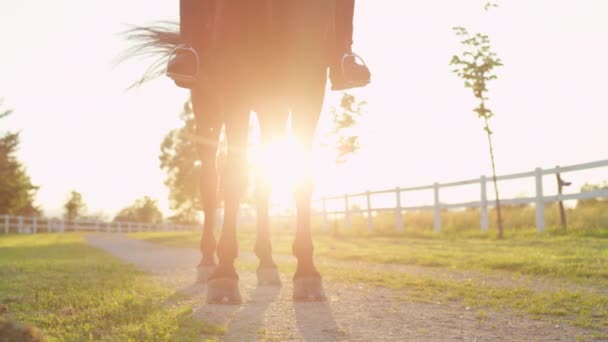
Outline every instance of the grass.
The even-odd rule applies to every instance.
[[[335,267],[322,267],[321,271],[325,277],[331,280],[357,284],[362,283],[390,288],[401,291],[409,300],[421,302],[438,303],[457,302],[469,307],[482,308],[489,307],[496,310],[502,310],[509,309],[528,314],[536,318],[547,318],[564,320],[581,327],[600,330],[608,329],[608,296],[604,294],[581,292],[557,291],[536,291],[523,287],[510,287],[506,288],[477,284],[472,280],[462,281],[414,276],[402,273],[347,269]]]
[[[223,328],[198,322],[192,316],[192,310],[189,306],[170,303],[173,291],[158,284],[149,276],[105,253],[86,245],[81,235],[72,234],[0,236],[0,319],[20,322],[38,328],[49,341],[82,341],[86,340],[115,341],[165,341],[176,340],[185,341],[200,340],[203,336],[212,340],[223,333]]]
[[[459,237],[430,235],[426,237],[386,236],[376,236],[365,234],[355,234],[333,237],[327,234],[315,234],[315,255],[338,260],[349,260],[382,263],[417,265],[465,270],[490,271],[504,271],[535,276],[548,276],[578,282],[608,286],[608,238],[571,235],[548,234],[540,235],[523,230],[516,235],[512,234],[510,238],[501,240],[486,236]],[[164,233],[133,233],[131,237],[171,246],[198,248],[200,233],[166,232]],[[272,234],[273,250],[280,254],[290,254],[293,235],[290,231],[278,230]],[[239,232],[239,243],[242,250],[251,251],[255,237],[253,230]]]

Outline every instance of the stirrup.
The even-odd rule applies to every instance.
[[[355,59],[355,61],[360,61],[362,66],[369,70],[364,59],[357,54],[350,52],[352,53],[347,53],[342,57],[341,66],[342,76],[346,75],[345,64],[346,60],[351,57]],[[371,82],[371,78],[363,80],[350,80],[344,79],[344,83],[348,86],[353,87],[363,87]]]
[[[185,44],[180,44],[173,49],[168,56],[169,61],[165,70],[165,74],[170,78],[174,80],[178,85],[183,87],[188,88],[192,87],[198,80],[197,76],[198,76],[200,69],[200,63],[199,56],[195,49]],[[196,66],[194,74],[190,74],[176,73],[169,70],[172,63],[180,52],[191,53],[193,54],[196,61]]]

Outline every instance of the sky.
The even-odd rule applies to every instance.
[[[470,0],[451,1],[357,0],[354,50],[363,57],[374,74],[371,86],[350,92],[368,105],[357,126],[362,149],[342,166],[333,165],[328,151],[318,148],[316,196],[468,179],[490,174],[487,140],[480,121],[472,111],[476,104],[472,94],[452,72],[448,61],[462,49],[452,29],[456,25],[487,34],[505,66],[497,70],[500,79],[490,84],[490,105],[496,114],[492,121],[498,174],[608,159],[608,102],[606,96],[608,73],[608,22],[608,2],[601,0],[569,0],[499,1],[499,9],[483,11],[484,1]],[[158,165],[159,147],[164,135],[181,124],[178,117],[188,93],[164,77],[135,90],[125,90],[145,70],[147,61],[134,61],[115,67],[114,60],[127,45],[120,33],[130,24],[147,24],[157,20],[177,19],[178,0],[151,3],[147,1],[0,0],[0,98],[4,99],[3,108],[16,111],[10,118],[0,121],[0,130],[21,131],[20,155],[34,183],[40,186],[36,201],[49,215],[59,215],[70,190],[81,191],[91,213],[103,213],[108,216],[146,195],[158,199],[160,207],[168,213],[168,191],[163,184],[164,176]],[[319,142],[326,135],[331,119],[330,108],[337,105],[341,94],[328,92],[318,131]],[[597,182],[608,179],[608,171],[603,169],[570,176],[576,188],[586,181]],[[505,184],[506,195],[532,194],[532,180]]]

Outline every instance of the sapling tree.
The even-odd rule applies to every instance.
[[[86,205],[80,192],[72,190],[69,195],[64,205],[64,216],[66,220],[72,221],[78,218],[83,216],[86,210]]]
[[[342,99],[341,99],[339,108],[332,108],[333,127],[332,134],[335,138],[335,148],[337,152],[336,161],[337,164],[341,164],[345,162],[347,156],[353,153],[360,149],[359,141],[359,137],[352,131],[357,122],[358,119],[364,112],[365,107],[367,103],[364,101],[359,101],[352,95],[344,92]]]
[[[488,90],[487,86],[488,82],[498,79],[494,69],[503,65],[501,61],[495,53],[491,51],[490,41],[487,35],[478,33],[473,35],[468,32],[466,28],[462,27],[454,27],[456,35],[463,38],[461,42],[464,51],[459,55],[453,55],[450,65],[457,67],[452,71],[463,79],[466,88],[470,88],[473,92],[474,97],[478,100],[478,106],[473,110],[483,121],[483,128],[487,135],[492,171],[492,177],[494,186],[496,202],[498,233],[499,238],[503,238],[503,229],[498,186],[496,176],[496,170],[493,141],[492,138],[493,132],[490,127],[490,120],[494,115],[493,111],[487,106],[488,97],[487,96]]]

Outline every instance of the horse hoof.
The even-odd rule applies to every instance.
[[[237,305],[242,303],[242,300],[239,288],[239,280],[235,278],[218,278],[216,279],[209,279],[207,287],[207,304],[214,304]]]
[[[297,278],[293,280],[294,289],[293,296],[294,301],[299,302],[321,302],[327,300],[323,286],[321,277],[305,277]]]
[[[197,283],[203,284],[207,283],[208,279],[211,274],[215,269],[215,265],[205,265],[201,266],[197,266]]]
[[[269,268],[259,268],[257,272],[258,286],[280,286],[281,284],[280,276],[277,267],[271,267]]]

